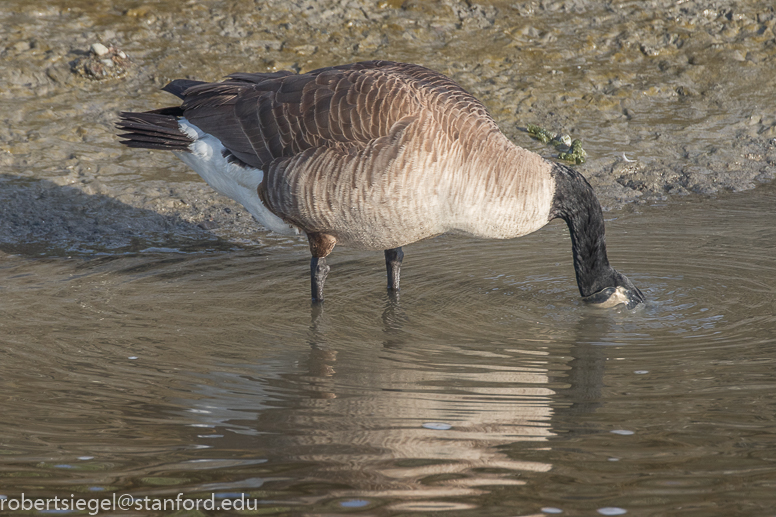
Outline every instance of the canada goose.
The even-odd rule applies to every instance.
[[[124,131],[122,143],[130,147],[171,150],[216,190],[242,204],[267,229],[280,233],[306,233],[311,251],[311,289],[313,301],[323,301],[323,286],[330,269],[325,260],[336,244],[384,251],[389,289],[399,291],[402,246],[451,230],[486,238],[515,238],[535,231],[557,217],[568,223],[579,292],[586,300],[607,305],[626,304],[630,309],[644,300],[642,293],[623,275],[608,265],[602,210],[590,184],[578,172],[514,145],[502,134],[483,104],[450,79],[422,66],[384,61],[370,61],[324,68],[302,74],[285,71],[270,73],[234,73],[218,84],[177,79],[163,88],[182,99],[182,105],[139,113],[121,113],[117,127]]]

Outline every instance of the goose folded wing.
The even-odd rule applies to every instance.
[[[390,135],[391,127],[404,117],[420,110],[420,106],[412,90],[402,81],[378,68],[366,69],[353,67],[324,68],[307,74],[286,76],[262,82],[241,90],[235,100],[233,114],[259,161],[266,166],[274,160],[293,157],[311,148],[339,148],[346,152],[360,149],[380,137]]]
[[[203,131],[217,137],[233,156],[247,164],[264,170],[275,160],[294,157],[312,148],[338,148],[347,154],[357,151],[376,139],[390,135],[393,126],[406,117],[438,104],[437,112],[450,121],[442,124],[444,130],[454,133],[460,129],[460,107],[467,105],[466,113],[480,112],[481,118],[493,122],[484,107],[457,84],[440,74],[420,66],[382,61],[373,61],[319,69],[305,74],[294,74],[290,72],[232,74],[224,82],[195,84],[180,93],[184,100],[182,107],[184,116]]]

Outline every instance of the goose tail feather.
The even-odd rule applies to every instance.
[[[119,135],[122,144],[132,148],[142,148],[190,152],[190,145],[195,141],[180,129],[178,119],[180,108],[165,108],[165,109],[147,112],[122,112],[116,126],[120,130],[124,132]]]

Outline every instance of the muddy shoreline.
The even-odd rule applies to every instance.
[[[175,102],[158,88],[176,77],[216,80],[233,71],[306,70],[340,63],[379,58],[419,63],[449,75],[483,101],[511,140],[550,158],[557,155],[553,148],[532,140],[522,128],[532,123],[582,139],[589,161],[577,168],[590,180],[607,210],[677,199],[685,195],[710,196],[722,191],[743,191],[772,180],[776,171],[776,19],[772,2],[628,2],[603,4],[591,1],[489,2],[398,0],[362,1],[188,1],[181,6],[162,2],[130,2],[117,8],[112,2],[54,1],[44,6],[13,0],[0,5],[0,69],[5,85],[0,98],[0,251],[31,255],[167,248],[304,245],[276,238],[257,227],[245,210],[214,193],[170,154],[123,149],[118,143],[113,126],[119,111],[152,109]],[[96,79],[79,66],[94,44],[121,49],[131,61],[125,72]]]

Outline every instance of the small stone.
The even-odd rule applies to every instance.
[[[219,227],[218,223],[214,221],[205,220],[196,225],[200,228],[204,230],[211,230]]]
[[[434,430],[448,430],[452,428],[451,424],[440,422],[428,422],[421,424],[423,428]]]
[[[100,43],[93,43],[90,48],[91,52],[97,56],[103,56],[108,54],[109,53],[109,49],[107,47]]]
[[[99,43],[93,43],[90,48],[90,54],[80,57],[71,63],[71,70],[76,74],[89,79],[99,80],[111,78],[118,78],[124,76],[131,65],[131,62],[125,53],[114,46],[108,47]]]

